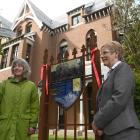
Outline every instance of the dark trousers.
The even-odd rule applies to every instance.
[[[108,135],[104,134],[101,139],[102,140],[140,140],[140,129],[130,128],[127,129],[122,131],[114,135]]]

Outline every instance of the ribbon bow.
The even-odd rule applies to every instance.
[[[48,64],[44,65],[44,63],[41,67],[41,80],[43,80],[44,75],[44,71],[46,68],[46,78],[45,76],[46,80],[46,88],[45,86],[46,91],[46,95],[48,95]]]
[[[96,48],[98,47],[91,49],[91,57],[92,69],[95,75],[95,76],[97,83],[97,84],[99,88],[101,84],[98,71],[97,72],[97,68],[95,62],[95,51],[99,50]]]

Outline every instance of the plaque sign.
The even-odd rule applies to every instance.
[[[68,61],[53,65],[51,65],[51,93],[53,97],[55,102],[61,107],[65,109],[67,109],[74,104],[76,100],[77,100],[81,93],[83,80],[84,70],[84,62],[82,58],[77,58]]]

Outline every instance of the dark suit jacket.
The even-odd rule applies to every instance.
[[[122,62],[114,69],[112,71],[106,81],[104,82],[99,90],[97,97],[97,110],[98,110],[94,117],[94,119],[95,123],[98,128],[103,129],[104,133],[108,135],[112,135],[117,133],[130,127],[140,128],[139,122],[136,115],[134,108],[134,101],[133,101],[135,86],[135,82],[134,77],[130,68],[126,63]]]

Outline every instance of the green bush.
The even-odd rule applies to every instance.
[[[138,116],[138,117],[140,121],[140,72],[139,71],[135,71],[135,77],[136,83],[136,87],[134,99],[136,112]]]

